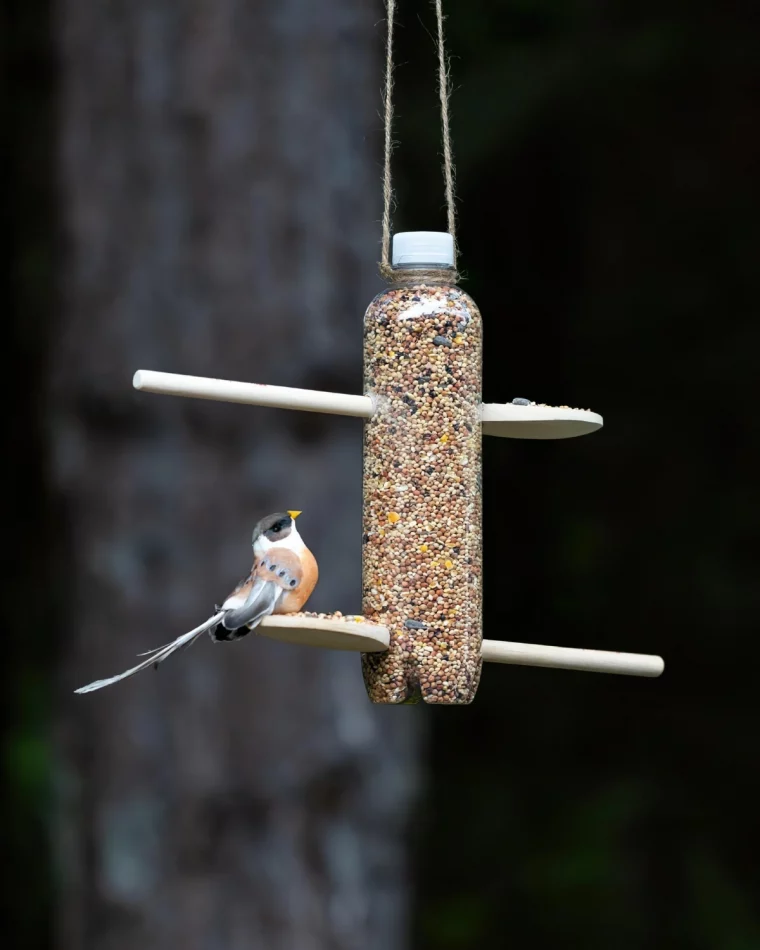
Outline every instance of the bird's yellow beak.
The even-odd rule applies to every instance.
[[[299,510],[288,510],[288,512],[287,512],[291,517],[294,520],[303,512]]]

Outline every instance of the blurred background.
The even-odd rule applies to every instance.
[[[361,314],[378,289],[383,5],[353,0],[7,0],[0,16],[2,147],[5,480],[0,838],[8,884],[0,891],[4,928],[18,950],[93,948],[460,950],[484,946],[749,950],[760,948],[758,633],[757,364],[757,7],[746,3],[450,0],[445,4],[453,73],[452,115],[465,287],[480,304],[486,325],[485,401],[529,399],[597,409],[606,419],[600,434],[566,442],[485,441],[486,637],[662,654],[668,666],[660,681],[490,666],[470,708],[374,707],[366,700],[358,659],[253,639],[219,650],[205,640],[161,669],[94,696],[73,696],[73,688],[131,665],[132,656],[197,624],[247,567],[252,522],[270,509],[303,508],[301,529],[323,567],[313,609],[360,610],[360,422],[139,394],[130,389],[133,371],[144,368],[358,393],[361,387]],[[431,6],[428,0],[398,2],[395,230],[445,229]]]

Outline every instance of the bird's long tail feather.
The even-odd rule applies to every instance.
[[[157,666],[177,651],[191,643],[209,629],[219,623],[224,615],[224,611],[220,611],[196,628],[182,635],[172,642],[149,652],[148,658],[136,666],[122,673],[112,677],[95,681],[74,691],[80,694],[91,692],[116,683],[154,665]]]

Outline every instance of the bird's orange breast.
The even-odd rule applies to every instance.
[[[287,592],[279,601],[273,612],[276,614],[293,613],[301,610],[315,588],[318,578],[318,568],[316,560],[310,550],[305,548],[298,554],[302,573],[301,582],[296,590]]]

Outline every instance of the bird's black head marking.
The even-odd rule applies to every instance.
[[[292,517],[286,512],[279,512],[267,516],[259,521],[255,527],[253,532],[252,543],[256,542],[257,538],[263,534],[267,539],[273,542],[286,539],[290,534],[293,523]]]

